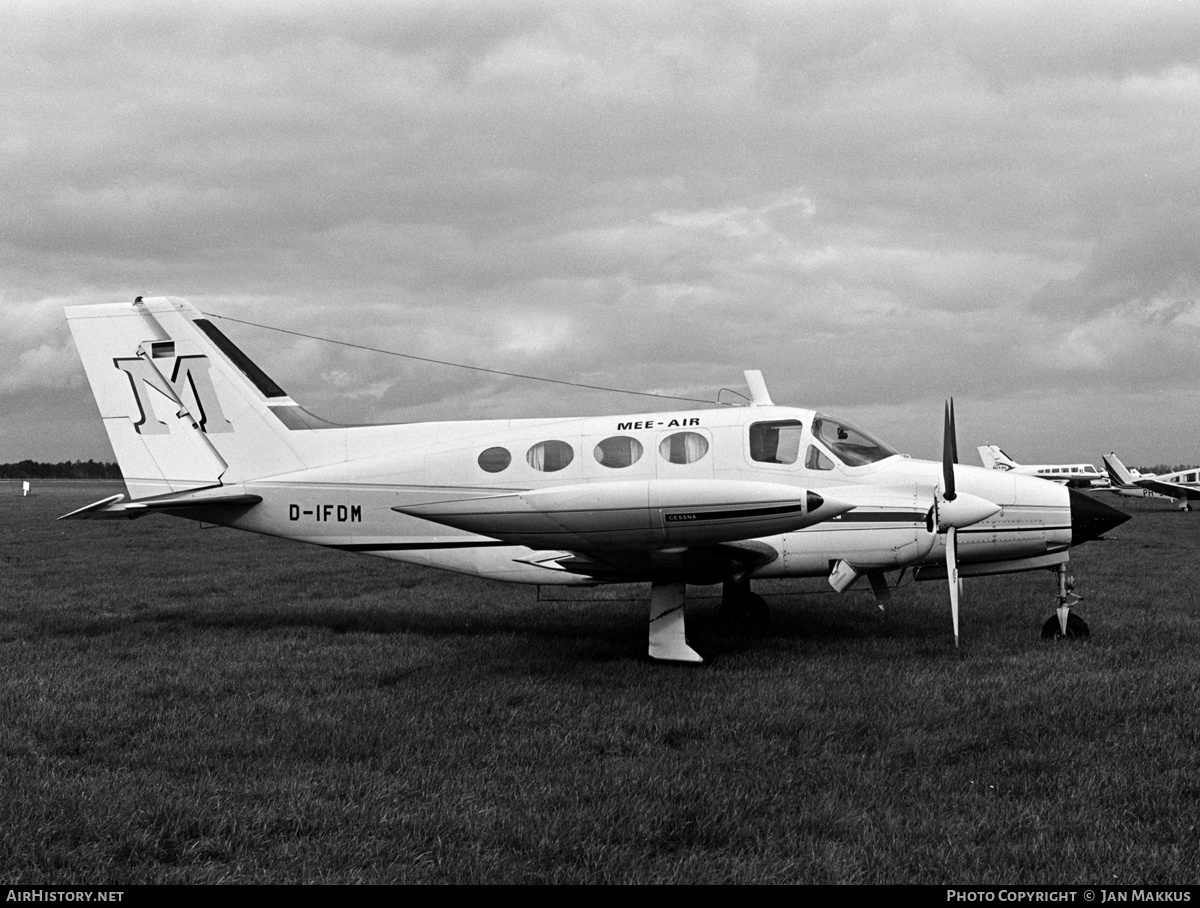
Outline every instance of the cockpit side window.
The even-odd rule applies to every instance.
[[[807,449],[805,460],[805,468],[812,470],[832,470],[834,466],[833,462],[819,449],[814,445],[810,444]]]
[[[794,464],[799,458],[801,436],[804,424],[796,420],[781,420],[782,421],[752,423],[749,430],[750,452],[751,459],[757,462],[776,464]]]
[[[859,466],[873,463],[898,454],[894,449],[862,430],[845,421],[835,420],[825,416],[819,416],[813,421],[812,434],[847,466]]]

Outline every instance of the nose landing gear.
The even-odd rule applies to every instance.
[[[1086,622],[1079,616],[1071,611],[1072,606],[1084,598],[1074,593],[1074,577],[1068,574],[1066,564],[1059,564],[1056,569],[1058,580],[1058,589],[1056,614],[1048,619],[1043,626],[1041,635],[1043,640],[1072,639],[1085,639],[1091,634]]]

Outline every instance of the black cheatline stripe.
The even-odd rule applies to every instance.
[[[800,504],[769,507],[706,512],[683,511],[664,514],[664,521],[669,522],[687,522],[722,519],[732,519],[744,517],[771,516],[769,515],[803,512],[804,506]]]
[[[1073,528],[1069,525],[1037,525],[1012,528],[1013,527],[971,527],[960,529],[959,534],[979,534],[983,533],[990,534],[1013,533],[1044,532],[1068,530]]]
[[[882,511],[878,512],[862,511],[856,509],[837,516],[828,521],[833,523],[842,522],[925,522],[926,512],[918,511]]]
[[[327,546],[340,550],[356,552],[408,551],[499,547],[515,545],[502,541],[480,542],[405,543],[383,543],[339,544]],[[1058,530],[1069,530],[1070,526],[1057,526],[1053,527],[1035,527],[1003,530],[987,529],[972,530],[967,528],[959,531],[964,534],[1005,532],[1011,533],[1036,532]],[[877,516],[875,520],[883,520],[882,516]],[[886,519],[895,520],[898,518],[892,517]],[[905,515],[907,519],[912,515]]]
[[[500,541],[464,541],[460,542],[393,543],[338,544],[327,546],[336,549],[354,552],[424,550],[474,548],[509,546],[513,544]]]

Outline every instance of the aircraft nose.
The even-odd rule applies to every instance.
[[[1071,545],[1075,546],[1087,541],[1101,537],[1104,533],[1129,519],[1130,515],[1120,511],[1074,489],[1068,489],[1071,513],[1072,538]]]

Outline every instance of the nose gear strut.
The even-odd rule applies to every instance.
[[[1071,608],[1084,598],[1074,592],[1074,577],[1067,572],[1066,563],[1056,566],[1058,585],[1056,614],[1046,621],[1042,630],[1042,639],[1081,639],[1090,636],[1090,631],[1085,621],[1076,614],[1071,612]]]

